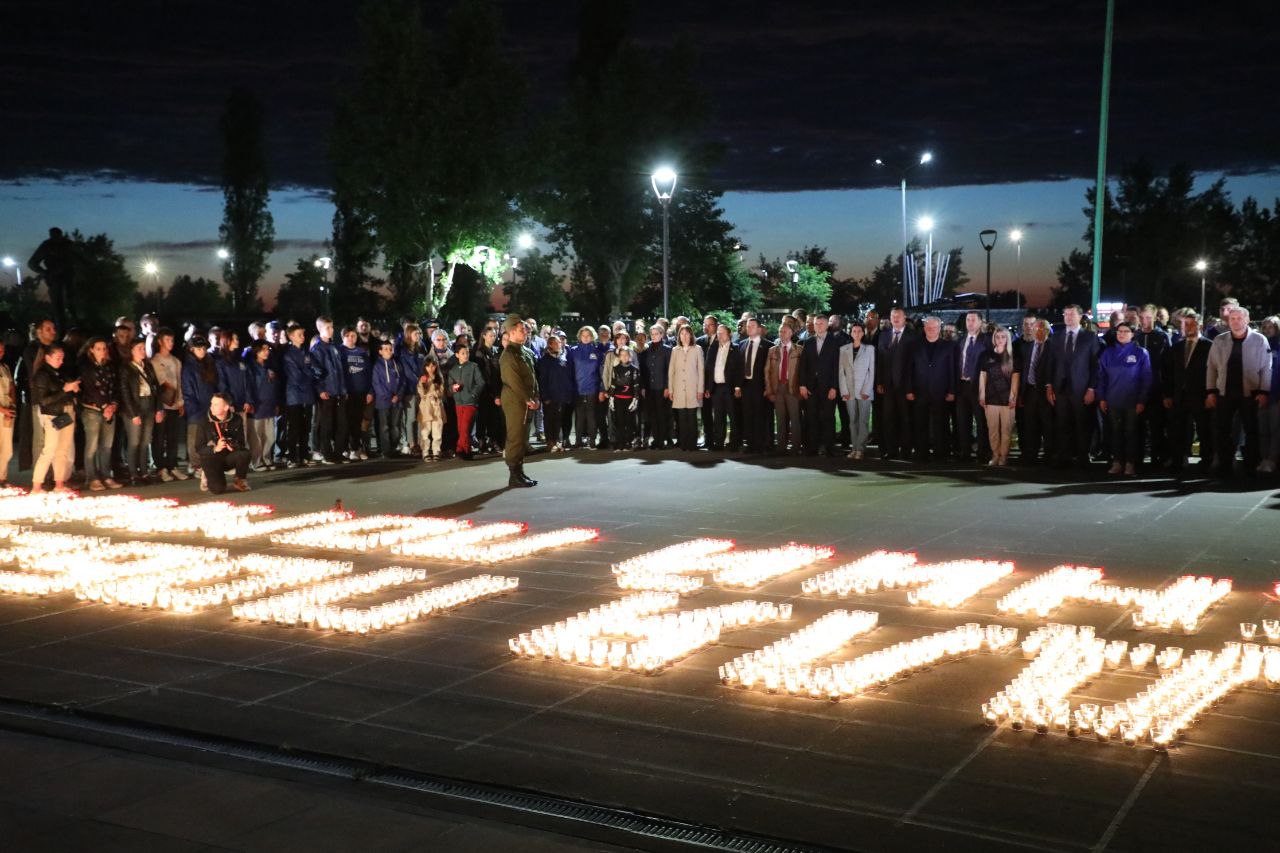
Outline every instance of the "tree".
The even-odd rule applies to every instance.
[[[1233,237],[1221,263],[1212,264],[1206,276],[1209,286],[1234,296],[1244,305],[1272,313],[1280,300],[1280,198],[1271,210],[1260,206],[1254,198],[1246,198],[1241,204]],[[1212,255],[1205,255],[1209,259],[1217,259]]]
[[[333,260],[332,305],[335,315],[344,317],[375,316],[380,313],[382,299],[376,288],[381,282],[372,278],[368,272],[376,262],[378,254],[376,243],[367,220],[358,214],[350,204],[340,199],[336,199],[332,234],[329,247]]]
[[[113,241],[103,234],[86,237],[77,230],[70,235],[71,247],[71,274],[67,291],[68,324],[92,329],[113,327],[115,319],[131,310],[139,286],[128,272],[122,256],[115,251]]]
[[[804,309],[809,314],[825,313],[829,310],[832,294],[829,272],[802,262],[797,269],[798,280],[792,282],[789,307]]]
[[[703,132],[710,109],[695,81],[693,51],[683,41],[668,49],[642,47],[625,39],[625,5],[614,0],[589,0],[583,3],[570,97],[545,134],[546,172],[530,203],[541,221],[551,224],[549,237],[561,261],[573,256],[575,307],[592,316],[617,315],[632,302],[637,290],[652,282],[661,259],[654,246],[660,246],[661,209],[652,192],[648,175],[662,162],[672,163],[681,180],[671,203],[670,219],[673,230],[691,227],[692,218],[714,215],[717,197],[707,177],[718,158],[719,146],[706,142]],[[680,241],[672,239],[673,262]]]
[[[245,88],[235,88],[229,95],[220,124],[223,141],[222,187],[224,196],[224,215],[218,237],[229,255],[223,266],[223,277],[230,289],[233,312],[248,313],[260,304],[257,298],[258,282],[269,269],[267,259],[273,248],[275,235],[273,218],[268,208],[269,185],[264,148],[263,112],[255,96]]]
[[[561,278],[555,271],[553,258],[535,249],[523,259],[512,282],[503,286],[508,299],[507,309],[527,317],[533,317],[545,322],[555,322],[564,311],[568,299]]]
[[[295,321],[306,324],[325,312],[324,292],[320,289],[326,286],[326,270],[315,265],[316,255],[309,258],[299,258],[296,263],[295,270],[286,274],[284,282],[278,292],[274,312],[276,317],[284,321]]]
[[[193,278],[185,274],[175,277],[167,291],[162,291],[165,299],[156,310],[167,324],[187,319],[201,320],[226,314],[231,310],[230,302],[218,282],[202,277]]]
[[[448,14],[444,39],[434,39],[415,0],[369,0],[360,11],[361,59],[355,82],[340,98],[332,150],[337,194],[353,215],[368,224],[383,254],[394,308],[407,311],[430,286],[429,300],[417,307],[434,314],[444,309],[460,256],[471,256],[482,245],[505,250],[519,215],[513,202],[519,193],[525,147],[517,137],[524,90],[521,74],[499,51],[499,20],[491,0],[459,0]],[[436,258],[444,261],[437,277]]]

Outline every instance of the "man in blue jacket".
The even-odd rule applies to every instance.
[[[400,432],[402,419],[400,406],[404,383],[399,362],[394,355],[394,344],[389,340],[382,340],[378,347],[378,356],[373,365],[371,387],[374,399],[373,404],[379,450],[383,458],[393,458],[399,456]]]
[[[942,456],[948,452],[950,445],[948,432],[949,404],[954,402],[957,376],[955,344],[941,338],[941,321],[936,317],[927,317],[923,323],[924,337],[916,342],[910,354],[907,400],[911,401],[916,425],[916,452],[918,460],[927,461],[931,455]]]
[[[344,374],[347,394],[344,415],[348,442],[337,449],[352,461],[367,459],[367,436],[372,417],[372,383],[371,356],[367,346],[360,343],[358,329],[348,325],[342,329],[342,344],[338,346],[345,368]]]
[[[346,366],[337,346],[333,340],[334,327],[332,319],[321,315],[315,322],[317,334],[312,340],[311,347],[316,393],[313,460],[329,464],[347,461],[344,453],[347,441],[345,411],[346,384],[345,380]]]
[[[1046,397],[1055,410],[1055,443],[1061,465],[1069,465],[1073,462],[1081,471],[1089,468],[1089,449],[1095,424],[1093,413],[1096,392],[1098,361],[1103,346],[1095,333],[1081,327],[1082,311],[1079,305],[1070,305],[1064,311],[1064,327],[1050,338],[1047,356],[1050,361],[1049,383],[1046,388]]]
[[[1149,352],[1134,341],[1134,330],[1128,322],[1122,322],[1115,327],[1115,344],[1105,349],[1099,357],[1097,391],[1100,409],[1108,419],[1111,443],[1112,463],[1108,474],[1133,476],[1142,456],[1142,432],[1139,427],[1139,419],[1148,404],[1152,383],[1152,371]]]

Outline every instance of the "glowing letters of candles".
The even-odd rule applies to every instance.
[[[1100,673],[1104,668],[1106,641],[1096,637],[1094,627],[1051,624],[1032,631],[1022,643],[1023,653],[1033,659],[1011,683],[981,707],[983,716],[991,726],[1008,720],[1016,731],[1029,723],[1042,733],[1048,731],[1050,724],[1066,728],[1070,715],[1069,696],[1076,687]]]
[[[460,547],[523,535],[527,530],[527,525],[519,522],[499,522],[482,525],[444,534],[402,542],[392,546],[393,553],[420,558],[430,558],[446,560],[458,560]]]
[[[1102,580],[1103,573],[1101,569],[1070,566],[1060,566],[1020,585],[997,601],[996,608],[1001,613],[1043,618],[1059,608],[1066,600],[1085,597],[1091,587]]]
[[[340,510],[325,510],[305,514],[253,521],[247,516],[239,516],[228,519],[201,520],[200,525],[201,532],[210,538],[230,541],[267,536],[289,530],[330,525],[353,518],[352,512]]]
[[[733,549],[735,542],[725,539],[699,538],[679,543],[614,563],[611,568],[621,589],[652,590],[673,592],[687,594],[701,588],[704,582],[702,578],[689,577],[689,573],[698,573],[708,571],[700,562],[703,558]]]
[[[908,589],[908,603],[949,608],[957,607],[969,598],[1013,572],[1013,564],[1008,562],[965,560],[919,565],[917,555],[908,553],[877,551],[846,565],[802,581],[801,588],[805,594],[843,597],[873,593],[885,589]]]
[[[455,552],[455,559],[462,561],[490,564],[517,559],[543,551],[599,539],[599,530],[594,528],[568,527],[544,532],[511,540],[458,546]]]
[[[276,544],[331,550],[362,552],[395,544],[409,538],[415,539],[454,531],[470,526],[471,522],[465,520],[393,515],[372,515],[317,527],[286,531],[272,535],[271,541]]]
[[[909,603],[942,608],[957,608],[970,598],[1012,573],[1014,569],[1012,562],[966,560],[937,564],[936,575],[932,580],[916,589],[910,590],[907,595]]]
[[[799,672],[811,662],[835,652],[855,638],[873,630],[878,625],[878,613],[867,611],[849,611],[841,609],[829,612],[810,624],[760,650],[736,658],[720,668],[721,682],[747,688],[760,683],[770,692],[776,692],[785,682],[789,692],[799,692]],[[793,684],[798,685],[794,691],[790,689]]]

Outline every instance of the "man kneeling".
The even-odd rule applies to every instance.
[[[212,396],[208,413],[203,421],[199,422],[197,444],[201,461],[201,490],[220,495],[227,490],[226,472],[234,468],[235,474],[233,488],[242,492],[250,490],[246,478],[250,460],[242,419],[234,412],[230,396],[219,392]]]

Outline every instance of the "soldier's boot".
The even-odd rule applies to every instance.
[[[523,475],[522,469],[522,465],[509,465],[509,479],[508,488],[517,488],[530,487],[537,484]]]
[[[523,463],[517,466],[517,470],[518,476],[522,479],[525,486],[530,487],[537,485],[537,481],[527,476],[523,470]]]

